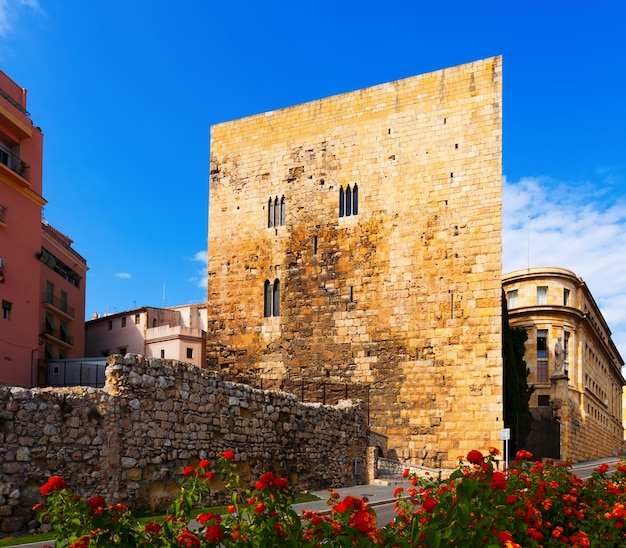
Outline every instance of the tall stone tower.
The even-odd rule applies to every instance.
[[[495,57],[213,126],[211,132],[207,359],[210,365],[233,377],[251,375],[258,379],[324,378],[367,386],[371,430],[388,436],[388,447],[399,456],[426,465],[447,466],[470,449],[499,444],[502,415],[502,360],[501,356],[502,58]]]

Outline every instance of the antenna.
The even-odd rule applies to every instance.
[[[163,294],[162,298],[163,302],[163,307],[165,307],[166,293],[166,286],[164,281],[163,286]]]

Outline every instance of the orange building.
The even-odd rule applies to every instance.
[[[66,332],[76,334],[71,348],[64,348],[68,357],[83,355],[84,343],[83,329],[84,321],[84,276],[87,268],[84,260],[70,248],[71,241],[46,224],[42,224],[42,208],[46,201],[42,195],[43,132],[34,125],[26,108],[26,92],[0,70],[0,334],[0,385],[33,386],[44,382],[39,373],[39,362],[45,359],[45,348],[54,349],[47,337],[42,322],[52,303],[46,303],[46,295],[42,293],[42,283],[45,292],[49,265],[42,264],[47,250],[82,279],[74,286],[82,293],[80,297],[62,282],[52,281],[60,290],[66,291],[68,298],[75,299],[73,319],[78,323]],[[61,299],[61,293],[54,293],[55,298]]]

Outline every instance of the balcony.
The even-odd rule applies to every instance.
[[[44,293],[43,298],[43,302],[47,309],[51,309],[55,312],[64,317],[71,320],[75,318],[75,309],[67,304],[67,302],[47,293]]]
[[[69,334],[66,329],[63,328],[57,329],[56,326],[47,323],[44,331],[41,336],[46,340],[57,344],[67,349],[72,348],[74,344],[74,337]]]
[[[0,147],[0,162],[19,175],[25,180],[30,181],[30,165],[20,159],[18,155],[14,154],[4,147]]]

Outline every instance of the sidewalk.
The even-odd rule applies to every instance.
[[[348,495],[360,498],[366,497],[370,506],[374,506],[395,501],[393,494],[398,485],[380,485],[372,484],[370,485],[360,485],[330,490],[313,491],[312,494],[317,496],[322,500],[297,504],[293,505],[294,510],[299,514],[304,511],[327,512],[331,509],[326,502],[333,491],[339,494],[339,501]],[[407,480],[405,487],[410,486]]]

